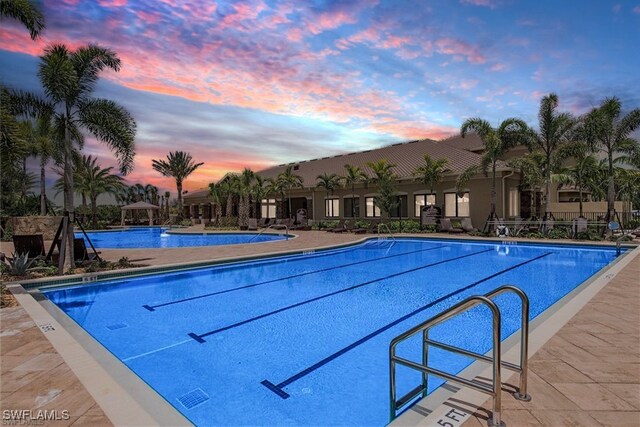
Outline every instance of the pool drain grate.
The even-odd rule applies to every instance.
[[[198,388],[185,394],[177,399],[186,409],[191,409],[207,401],[210,397],[202,389]]]
[[[127,323],[115,323],[117,324],[108,325],[107,328],[108,329],[112,331],[114,331],[120,329],[125,328],[129,326]]]

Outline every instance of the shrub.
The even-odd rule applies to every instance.
[[[561,228],[554,228],[548,231],[547,237],[551,239],[565,239],[569,238],[569,233],[565,230]]]

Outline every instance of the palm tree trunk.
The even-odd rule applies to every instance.
[[[91,197],[91,201],[92,221],[92,226],[95,231],[97,228],[97,197]]]
[[[615,212],[615,207],[614,203],[615,199],[615,186],[614,177],[613,160],[613,156],[609,152],[608,161],[609,176],[608,179],[607,202],[607,211],[608,221],[613,221],[614,216]]]
[[[45,184],[46,186],[45,177],[45,169],[44,165],[41,165],[40,176],[40,215],[44,216],[47,214],[46,195],[46,189]]]
[[[69,214],[69,220],[65,231],[67,236],[67,246],[65,256],[62,262],[70,268],[75,268],[75,262],[73,254],[74,242],[74,228],[75,216],[74,207],[73,176],[71,161],[71,143],[69,135],[68,127],[65,127],[65,145],[64,166],[63,181],[64,203],[64,210]]]
[[[492,170],[492,181],[491,192],[490,211],[491,209],[490,215],[492,219],[494,219],[496,215],[496,200],[497,196],[496,191],[496,167],[495,163],[493,163]]]
[[[355,196],[354,192],[355,186],[352,182],[351,189],[352,201],[351,205],[352,217],[355,221]]]
[[[26,185],[27,181],[27,168],[26,163],[27,161],[26,156],[23,160],[22,168],[23,176],[21,188],[21,195],[23,199],[23,201],[26,197],[27,193],[27,189]]]
[[[178,210],[179,208],[178,219],[179,219],[183,218],[184,212],[183,206],[182,189],[182,181],[180,180],[176,180],[176,183],[178,195]]]

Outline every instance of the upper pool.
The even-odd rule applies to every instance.
[[[156,227],[145,227],[120,230],[89,232],[87,234],[96,248],[115,249],[160,248],[193,247],[267,242],[287,239],[287,234],[227,233],[194,234],[169,232],[166,228]],[[82,233],[76,233],[77,238],[83,237]]]

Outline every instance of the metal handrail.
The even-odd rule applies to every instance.
[[[396,337],[391,341],[389,350],[390,374],[390,421],[394,420],[397,415],[397,411],[419,395],[426,397],[428,374],[461,384],[481,392],[489,394],[493,397],[493,414],[488,424],[496,426],[501,425],[501,377],[500,366],[520,373],[520,380],[519,389],[513,396],[519,400],[528,401],[532,399],[527,393],[529,313],[529,300],[525,293],[513,286],[505,285],[482,296],[472,296]],[[446,320],[481,304],[488,306],[492,313],[493,325],[493,353],[491,358],[487,356],[429,339],[428,333],[429,329]],[[520,298],[522,303],[520,366],[502,361],[500,335],[501,318],[500,311],[491,298],[508,291],[516,293]],[[493,379],[491,387],[481,383],[476,382],[432,368],[428,366],[428,345],[430,345],[493,364]],[[398,399],[396,395],[396,383],[395,376],[396,364],[400,364],[422,372],[422,384]],[[396,348],[399,343],[413,336],[419,332],[423,333],[422,365],[396,356]]]
[[[272,227],[276,225],[280,225],[284,226],[286,231],[285,238],[288,242],[289,232],[289,227],[285,224],[275,224],[275,223],[269,225],[260,232],[252,237],[249,241],[248,243],[250,243],[255,239],[264,233]]]
[[[380,235],[380,230],[381,226],[384,226],[387,230],[389,234],[394,241],[395,242],[396,240],[394,235],[391,231],[389,227],[386,223],[382,223],[382,222],[378,224],[378,235]]]

